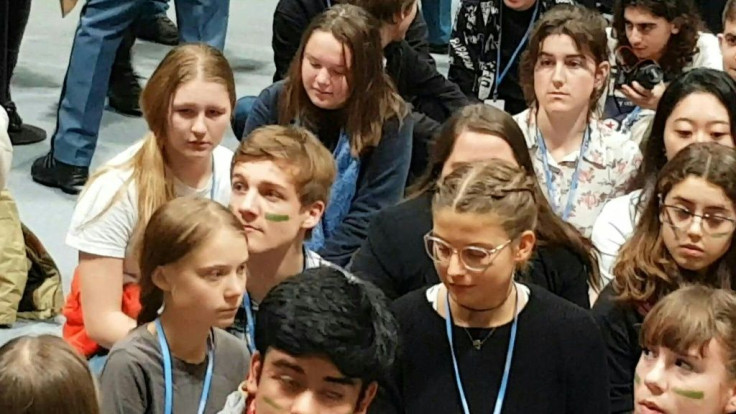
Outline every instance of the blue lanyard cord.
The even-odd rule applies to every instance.
[[[526,44],[538,15],[540,4],[539,6],[540,0],[537,0],[533,14],[527,30],[517,46],[503,70],[501,68],[501,55],[503,31],[499,31],[499,38],[497,48],[496,72],[497,74],[493,94],[493,101],[497,100],[499,87],[511,68],[513,63]],[[500,20],[503,21],[503,3],[500,6]]]
[[[538,127],[536,132],[537,143],[542,155],[543,166],[545,177],[545,181],[550,203],[556,214],[560,215],[563,220],[567,221],[572,210],[573,205],[579,181],[579,175],[582,162],[591,138],[590,126],[588,126],[585,131],[579,154],[576,163],[574,172],[571,181],[566,205],[564,211],[559,211],[560,207],[557,203],[556,194],[556,189],[552,178],[552,174],[550,170],[548,158],[548,152],[545,141],[541,134],[541,132]]]
[[[212,185],[210,193],[210,199],[215,202],[215,193],[217,185],[215,170],[215,166],[214,155],[212,155],[212,162],[211,160],[212,167],[211,165],[212,171]]]
[[[514,316],[511,330],[511,334],[507,352],[503,375],[493,412],[495,414],[500,414],[507,389],[513,355],[517,333],[518,323],[518,308],[519,298],[518,287],[515,287],[516,291],[516,298],[514,308]],[[456,383],[464,413],[470,414],[469,407],[462,383],[458,363],[454,349],[452,327],[454,324],[449,303],[449,291],[446,295],[446,304],[445,302],[446,316],[445,320],[446,328],[446,332],[451,352]]]
[[[159,318],[155,319],[157,334],[162,354],[164,371],[165,391],[165,407],[164,414],[173,414],[173,385],[172,360],[167,340]],[[214,360],[213,332],[211,330],[207,345],[208,351],[208,359],[205,377],[198,410],[198,414],[204,413],[210,389],[213,374]]]
[[[252,356],[255,352],[255,321],[252,309],[252,305],[250,297],[246,291],[242,303],[246,316],[245,327],[244,329],[245,333],[246,344]]]

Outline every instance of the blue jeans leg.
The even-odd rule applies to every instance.
[[[242,140],[246,122],[254,104],[257,100],[257,96],[246,96],[239,99],[236,103],[232,123],[232,128],[235,135],[238,140]]]
[[[450,38],[452,22],[451,10],[452,4],[452,0],[422,0],[422,13],[428,28],[428,43],[436,45],[447,44]]]
[[[115,55],[124,33],[138,16],[142,2],[151,0],[88,0],[83,8],[73,44],[69,64],[63,86],[57,116],[57,125],[51,145],[54,156],[58,161],[77,166],[89,166],[95,149],[111,70]]]
[[[229,6],[230,0],[176,0],[175,5],[176,9],[177,23],[181,40],[182,43],[195,42],[204,42],[222,51],[224,48],[229,16]]]

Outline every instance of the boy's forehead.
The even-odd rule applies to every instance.
[[[294,166],[286,160],[277,160],[265,158],[249,159],[238,162],[232,167],[232,178],[240,177],[250,180],[264,181],[280,185],[286,187],[295,187],[296,181],[298,174],[298,168]]]
[[[319,355],[299,356],[291,355],[278,349],[270,348],[266,354],[264,361],[265,365],[273,367],[295,371],[300,374],[321,379],[339,379],[346,383],[351,383],[358,384],[360,381],[346,377],[332,361],[327,356]]]

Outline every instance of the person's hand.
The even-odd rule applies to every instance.
[[[635,81],[630,85],[623,85],[621,88],[622,93],[632,102],[643,109],[647,109],[656,110],[658,103],[666,88],[665,82],[661,82],[655,86],[652,90],[648,90]]]

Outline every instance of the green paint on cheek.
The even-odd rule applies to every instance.
[[[284,222],[290,220],[290,218],[288,215],[278,214],[266,213],[265,216],[266,220],[268,220],[274,222]]]
[[[681,396],[691,399],[700,400],[704,399],[704,392],[700,391],[686,390],[675,388],[673,388],[673,392]]]
[[[277,403],[275,401],[268,397],[264,396],[263,398],[263,402],[270,406],[272,408],[280,411],[284,411],[284,408],[283,408]]]
[[[637,375],[639,374],[635,374],[634,381],[636,385],[642,384],[641,383],[641,378]]]

